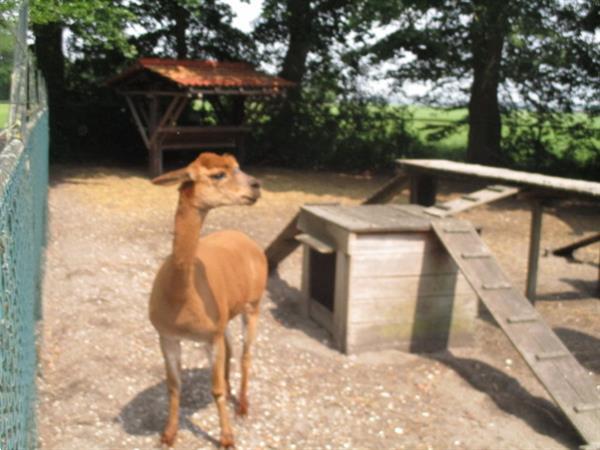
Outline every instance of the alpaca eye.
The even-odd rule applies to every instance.
[[[210,178],[216,180],[220,180],[224,178],[225,178],[226,175],[225,172],[220,172],[210,175]]]

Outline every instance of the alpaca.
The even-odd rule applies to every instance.
[[[218,411],[221,430],[220,443],[223,448],[234,447],[234,438],[228,415],[227,399],[230,394],[229,377],[229,363],[231,350],[226,331],[228,322],[241,313],[246,330],[241,363],[241,383],[237,413],[245,417],[248,410],[248,379],[251,360],[250,349],[256,335],[260,301],[267,282],[267,262],[263,250],[244,233],[226,229],[200,238],[200,230],[209,210],[216,207],[231,205],[253,205],[260,196],[260,182],[241,171],[235,157],[226,154],[222,156],[211,153],[203,153],[185,168],[166,173],[152,180],[155,185],[179,185],[179,200],[175,218],[175,228],[172,254],[166,259],[156,276],[150,298],[149,318],[159,335],[161,348],[165,363],[169,402],[168,418],[160,440],[169,446],[173,445],[178,429],[181,382],[181,338],[207,342],[213,345],[212,392]]]

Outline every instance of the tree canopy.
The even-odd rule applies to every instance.
[[[574,0],[567,2],[556,0],[511,0],[407,1],[401,2],[376,0],[368,8],[373,22],[394,28],[391,32],[364,50],[374,62],[395,61],[395,67],[388,73],[400,83],[407,80],[431,82],[434,86],[430,98],[440,98],[448,102],[450,96],[439,94],[451,83],[468,82],[469,136],[467,158],[472,161],[486,163],[502,163],[504,158],[501,149],[501,108],[518,106],[541,112],[554,111],[571,112],[576,109],[597,110],[600,66],[600,48],[594,34],[600,23],[593,20],[598,14],[597,2],[585,0]]]
[[[408,81],[427,83],[434,88],[421,101],[448,106],[467,105],[468,145],[466,156],[471,161],[493,164],[513,164],[520,147],[532,149],[526,158],[534,162],[549,161],[548,145],[543,136],[560,133],[572,141],[565,148],[583,148],[594,153],[598,138],[593,121],[598,109],[600,58],[598,39],[599,9],[595,0],[429,0],[265,0],[253,31],[246,33],[232,26],[235,13],[226,0],[109,1],[105,0],[32,0],[31,9],[36,55],[47,80],[55,119],[52,125],[65,139],[52,139],[62,147],[72,141],[73,103],[82,108],[83,99],[114,110],[123,111],[118,99],[110,95],[102,82],[139,56],[151,56],[249,61],[259,66],[274,68],[280,75],[298,83],[298,87],[280,101],[260,106],[255,135],[255,146],[267,148],[272,162],[321,166],[331,164],[344,165],[343,153],[354,155],[355,166],[386,164],[398,155],[419,156],[419,147],[409,140],[405,127],[411,113],[389,104],[389,97],[374,99],[365,88],[377,64],[385,64],[385,75],[396,81],[396,89]],[[378,129],[388,144],[368,133],[366,128]],[[369,156],[369,152],[380,155],[378,164]],[[402,150],[393,146],[402,141]],[[353,145],[362,150],[353,154]],[[124,125],[118,131],[126,134]]]

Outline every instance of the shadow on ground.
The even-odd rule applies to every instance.
[[[141,392],[123,408],[115,420],[121,424],[127,434],[145,436],[156,435],[157,441],[166,421],[168,404],[166,383],[164,381],[147,388]],[[218,446],[218,440],[211,436],[192,421],[191,417],[195,412],[212,404],[210,369],[206,368],[194,369],[183,369],[182,374],[182,387],[180,417],[180,429],[187,429],[196,436]]]
[[[561,327],[556,327],[554,331],[573,354],[579,363],[587,370],[600,375],[600,339],[585,333],[573,329]]]
[[[275,321],[286,328],[299,330],[315,341],[326,346],[331,349],[335,349],[334,345],[328,332],[313,321],[303,316],[300,305],[301,305],[302,292],[291,285],[285,280],[280,277],[277,271],[270,274],[267,288],[274,306],[270,311]]]
[[[427,355],[452,369],[474,388],[485,394],[503,411],[521,419],[539,433],[550,437],[570,448],[576,448],[580,444],[580,440],[575,430],[555,404],[543,398],[532,395],[513,377],[480,360],[457,357],[448,352]]]

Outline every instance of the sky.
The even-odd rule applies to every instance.
[[[262,0],[250,0],[249,4],[238,0],[229,0],[228,2],[237,15],[233,21],[233,25],[245,32],[251,31],[253,28],[253,22],[260,14],[262,4]]]
[[[233,21],[233,25],[245,32],[251,31],[254,27],[254,21],[259,17],[263,0],[249,0],[249,2],[244,2],[240,0],[228,0],[227,2],[232,8],[236,16]],[[395,93],[390,96],[391,86],[391,80],[374,80],[372,76],[370,79],[364,81],[368,87],[367,91],[374,95],[381,95],[391,99],[394,103],[400,100]],[[404,88],[405,92],[409,97],[422,95],[429,89],[424,84],[412,83],[405,83]],[[385,69],[379,68],[379,72]]]

